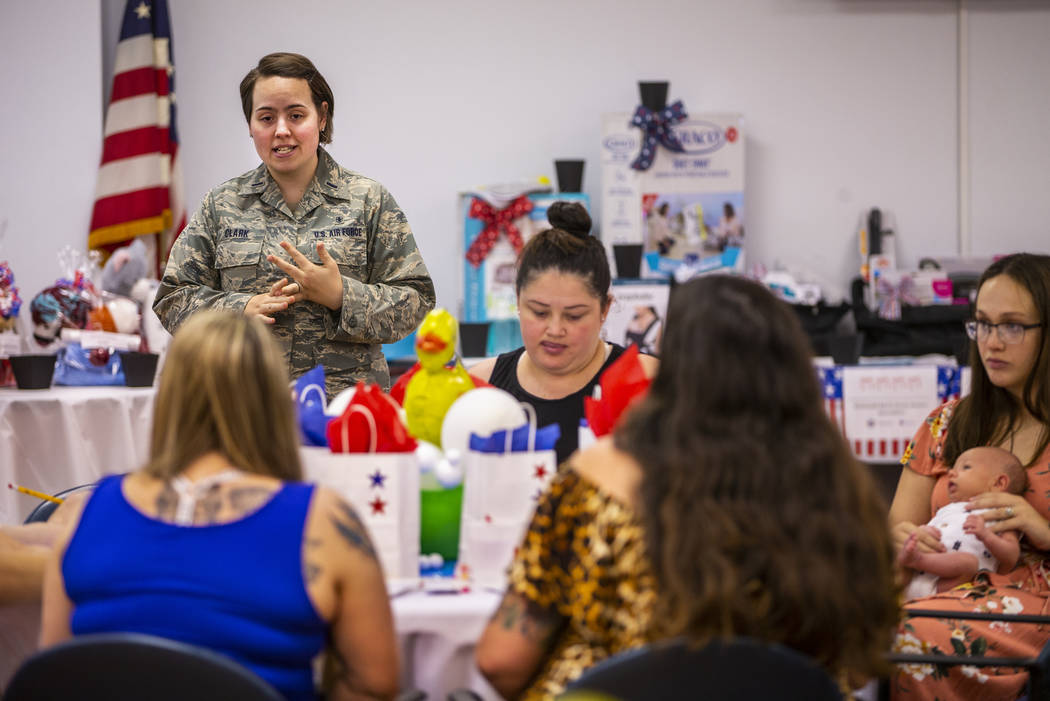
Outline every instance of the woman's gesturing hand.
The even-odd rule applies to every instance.
[[[251,297],[244,309],[244,315],[251,317],[256,317],[268,324],[276,323],[273,315],[288,308],[290,304],[298,300],[287,288],[295,285],[286,285],[288,278],[283,278],[271,286],[270,292]]]
[[[332,310],[341,310],[343,295],[343,284],[338,265],[325,248],[322,242],[315,245],[322,265],[315,265],[286,240],[279,244],[291,258],[292,264],[273,255],[268,255],[267,259],[290,277],[293,282],[284,289],[285,294],[289,294],[296,301],[303,299],[316,302]]]
[[[1030,545],[1040,550],[1050,550],[1050,525],[1044,517],[1022,496],[1001,492],[986,492],[970,499],[967,505],[967,510],[989,510],[982,514],[989,530],[995,533],[1011,530],[1016,530],[1023,533]]]

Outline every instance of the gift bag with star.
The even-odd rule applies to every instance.
[[[355,397],[341,416],[334,419],[328,424],[330,448],[302,446],[301,451],[305,480],[326,486],[336,491],[352,505],[366,526],[387,578],[412,579],[418,577],[420,517],[419,466],[415,451],[416,446],[402,426],[387,426],[388,422],[400,420],[368,406],[378,400],[367,388],[359,387]],[[391,442],[390,435],[405,435],[407,440]],[[376,452],[377,448],[390,452]]]
[[[526,530],[533,513],[537,499],[556,471],[557,463],[554,447],[558,437],[558,425],[537,429],[535,414],[532,406],[522,403],[530,419],[527,424],[511,432],[498,431],[489,437],[471,436],[471,449],[463,457],[464,480],[457,574],[481,587],[503,590],[506,582],[506,570]]]

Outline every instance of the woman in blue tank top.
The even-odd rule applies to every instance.
[[[520,401],[532,404],[536,411],[538,427],[557,422],[562,430],[555,450],[560,464],[577,449],[579,424],[584,415],[583,397],[590,396],[602,373],[624,351],[623,347],[603,340],[599,334],[613,298],[610,294],[611,275],[605,248],[597,238],[590,236],[591,220],[585,208],[578,203],[554,202],[547,211],[552,228],[538,233],[529,240],[519,256],[516,279],[517,306],[524,347],[474,365],[469,373],[511,394]],[[643,354],[640,358],[647,375],[655,375],[657,359]]]
[[[312,664],[329,639],[339,670],[333,681],[335,696],[359,694],[384,699],[396,694],[398,681],[396,639],[382,570],[365,528],[352,507],[328,489],[302,483],[297,430],[284,361],[266,326],[234,311],[197,313],[178,331],[168,353],[155,403],[149,462],[140,472],[105,478],[78,509],[69,533],[58,544],[45,572],[42,643],[47,646],[79,634],[125,631],[156,635],[214,649],[255,672],[289,699],[317,699]]]

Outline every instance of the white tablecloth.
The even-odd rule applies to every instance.
[[[499,605],[502,595],[491,591],[478,591],[469,593],[447,594],[416,592],[394,597],[391,602],[402,660],[402,687],[419,689],[426,692],[430,700],[441,701],[452,690],[464,688],[471,689],[487,701],[500,701],[501,697],[480,674],[474,661],[474,647],[488,621]]]
[[[95,481],[104,475],[125,472],[141,467],[147,458],[155,388],[133,388],[121,387],[55,387],[45,390],[0,389],[0,524],[19,524],[39,502],[34,498],[7,488],[8,482],[48,493]]]

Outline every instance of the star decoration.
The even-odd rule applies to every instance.
[[[534,465],[535,474],[534,472],[534,478],[538,479],[542,479],[546,477],[547,473],[547,469],[545,465],[541,464]]]
[[[136,14],[138,19],[148,19],[150,16],[151,7],[144,2],[140,2],[138,6],[136,6],[134,10]]]
[[[380,496],[376,496],[369,504],[372,510],[372,515],[385,514],[385,510],[387,503],[382,500]]]
[[[381,488],[385,486],[384,482],[387,476],[383,474],[377,469],[375,472],[369,475],[369,479],[371,480],[371,487],[376,488]]]

